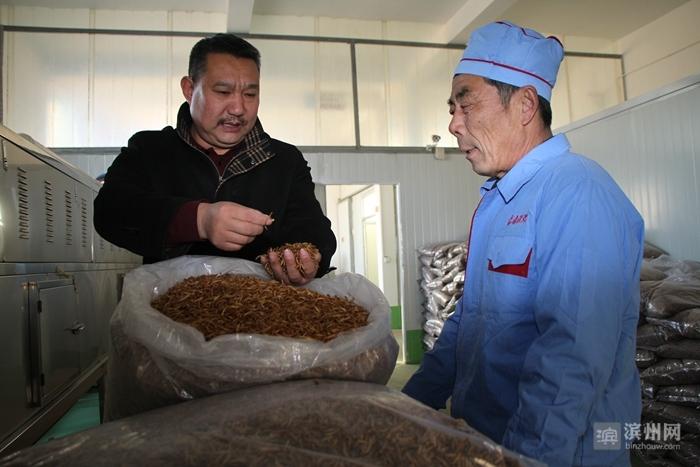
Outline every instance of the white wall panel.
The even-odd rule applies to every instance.
[[[10,32],[4,34],[6,59],[4,102],[4,124],[18,133],[27,133],[45,146],[79,146],[88,144],[88,62],[89,36],[82,34],[63,34]]]
[[[77,9],[61,8],[53,8],[26,6],[16,6],[12,5],[6,7],[5,24],[28,26],[67,27],[72,27],[85,28],[90,27],[90,10],[86,8]]]
[[[124,145],[130,136],[138,131],[146,129],[161,129],[169,118],[167,102],[170,81],[168,76],[169,39],[164,37],[103,35],[95,35],[94,72],[94,99],[91,105],[90,133],[91,139],[87,145],[105,147],[118,147]]]
[[[431,134],[440,134],[444,142],[449,134],[447,130],[450,119],[446,102],[450,94],[453,71],[461,55],[461,50],[396,46],[364,45],[357,45],[358,98],[360,109],[360,124],[361,144],[365,146],[424,146],[431,143]]]
[[[316,25],[316,18],[312,17],[284,16],[274,15],[252,15],[250,32],[256,34],[302,35],[315,35]]]
[[[655,92],[645,95],[562,129],[568,136],[575,150],[597,161],[608,170],[642,214],[646,225],[647,239],[665,249],[676,258],[700,260],[700,112],[700,74]]]
[[[171,126],[175,127],[177,123],[177,114],[180,107],[185,101],[181,86],[181,78],[188,75],[189,55],[192,48],[201,38],[199,37],[175,37],[170,39],[170,56],[167,64],[168,70],[169,89],[166,96],[167,106],[167,124]]]
[[[82,154],[67,154],[59,153],[60,157],[74,166],[82,170],[94,178],[95,178],[99,175],[104,174],[111,165],[116,157],[114,154],[92,154],[88,155]]]
[[[177,31],[208,32],[216,33],[226,31],[227,15],[223,13],[211,12],[183,11],[173,11],[169,13],[172,15],[172,30]]]
[[[169,14],[165,11],[142,11],[112,10],[94,9],[94,27],[100,29],[122,29],[145,30],[153,30],[160,31],[169,29]]]
[[[628,97],[635,97],[689,76],[700,73],[700,30],[697,25],[700,14],[700,0],[690,0],[656,20],[618,40],[618,50],[624,57]]]
[[[261,56],[261,80],[259,117],[266,131],[275,138],[299,145],[354,146],[354,128],[351,73],[350,64],[350,47],[345,43],[321,43],[255,39],[250,41],[259,49]]]

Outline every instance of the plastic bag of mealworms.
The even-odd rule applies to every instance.
[[[463,421],[432,409],[395,390],[377,384],[326,380],[308,380],[278,383],[222,394],[152,411],[109,423],[15,453],[0,462],[4,467],[26,465],[60,465],[81,466],[108,465],[189,466],[212,465],[268,466],[273,465],[296,466],[445,466],[537,467],[542,464],[506,449],[473,429]]]
[[[386,384],[394,368],[399,347],[391,332],[389,305],[381,291],[363,276],[349,273],[316,279],[303,287],[293,287],[271,281],[260,264],[233,258],[185,256],[137,268],[126,275],[123,295],[110,323],[111,341],[106,382],[105,419],[111,420],[191,399],[252,386],[291,379],[326,378],[365,381]],[[190,324],[172,318],[152,307],[176,290],[180,290],[180,299],[187,301]],[[339,332],[335,331],[348,316],[345,308],[337,308],[340,301],[349,308],[349,302],[365,310],[364,324]],[[219,335],[208,328],[231,324],[225,320],[232,317],[246,321],[246,327]],[[222,292],[218,285],[198,285],[183,292],[180,288],[189,281],[221,279],[228,288]],[[244,285],[233,289],[247,297],[245,302],[235,294],[220,296],[224,292],[232,294],[229,280],[246,280]],[[222,324],[217,321],[218,309],[212,314],[212,302],[220,303]],[[319,329],[330,326],[329,334],[318,335]],[[198,321],[204,314],[208,317],[204,325]],[[305,318],[300,326],[295,318]]]

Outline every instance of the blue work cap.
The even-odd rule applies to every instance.
[[[488,24],[475,30],[471,35],[462,57],[455,70],[455,74],[471,74],[521,87],[528,85],[534,86],[540,96],[550,101],[552,89],[555,83],[559,66],[563,58],[564,52],[562,44],[553,36],[545,37],[533,30],[521,27],[509,22],[500,21]]]

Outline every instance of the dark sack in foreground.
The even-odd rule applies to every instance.
[[[19,452],[0,462],[4,466],[49,465],[84,466],[132,465],[157,466],[321,466],[325,467],[342,466],[537,466],[541,464],[507,450],[471,428],[463,421],[434,410],[397,391],[381,385],[346,381],[307,380],[272,384],[218,395],[160,409],[114,422]]]

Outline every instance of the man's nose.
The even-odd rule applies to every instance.
[[[227,107],[227,111],[229,114],[239,116],[244,114],[245,109],[245,105],[243,97],[238,93],[232,93],[229,101]]]
[[[465,132],[463,131],[464,125],[462,119],[458,117],[456,111],[452,116],[448,128],[452,135],[457,136],[462,134]]]

